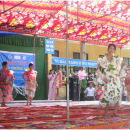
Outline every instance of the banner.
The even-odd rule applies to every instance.
[[[8,68],[6,69],[14,71],[13,75],[15,76],[14,79],[15,77],[14,84],[19,87],[23,86],[21,84],[21,83],[25,83],[25,82],[21,76],[25,71],[26,70],[29,68],[29,63],[32,62],[33,62],[33,54],[31,53],[26,53],[14,52],[0,51],[0,70],[2,67],[2,62],[4,61],[8,62]],[[34,62],[34,67],[35,65],[35,60]]]
[[[66,65],[66,58],[52,57],[52,64],[55,65]],[[97,68],[97,61],[91,61],[83,60],[82,63],[82,67],[88,67]],[[81,60],[73,59],[69,59],[69,66],[77,66],[81,67]]]
[[[54,45],[55,41],[51,39],[45,39],[45,53],[48,54],[54,54]]]

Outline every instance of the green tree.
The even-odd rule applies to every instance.
[[[84,101],[86,100],[86,98],[84,95],[84,92],[87,87],[87,80],[85,79],[83,79],[81,83],[81,99],[79,100]]]

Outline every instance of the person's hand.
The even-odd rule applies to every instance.
[[[89,98],[87,96],[84,97]]]
[[[38,84],[36,84],[36,88],[38,88]]]

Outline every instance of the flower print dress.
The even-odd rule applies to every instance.
[[[25,76],[26,74],[25,78],[27,81],[25,87],[25,94],[26,94],[32,98],[34,98],[36,89],[36,79],[37,71],[30,72],[28,69],[26,72],[25,70]]]
[[[5,71],[1,69],[0,72],[0,102],[9,102],[13,100],[12,95],[12,88],[10,84],[7,82],[9,82],[9,78],[11,78],[11,74],[12,75],[10,70],[5,70]]]
[[[53,83],[53,87],[55,87],[55,89],[61,88],[62,86],[62,74],[60,70],[55,76],[54,82]]]
[[[100,98],[100,102],[99,105],[104,106],[108,105],[106,104],[112,105],[116,105],[114,104],[119,103],[119,105],[121,105],[122,93],[122,88],[120,82],[120,78],[122,78],[126,76],[126,75],[125,71],[126,67],[125,65],[122,69],[121,66],[123,59],[117,56],[118,57],[113,57],[113,60],[111,62],[107,60],[107,58],[105,55],[103,58],[99,58],[98,61],[99,61],[100,67],[97,71],[98,76],[102,79],[105,78],[109,79],[108,80],[108,82],[109,83],[105,84],[105,90],[103,94],[102,94]]]

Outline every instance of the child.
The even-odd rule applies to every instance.
[[[99,83],[98,88],[98,90],[96,90],[96,100],[99,100],[101,96],[103,93],[102,87]]]
[[[60,97],[59,92],[59,88],[63,87],[62,86],[62,78],[61,71],[60,71],[56,74],[53,85],[56,90],[57,88],[57,96]]]
[[[125,85],[126,84],[122,84],[123,88],[122,89],[122,101],[126,101],[127,99],[127,91]]]

